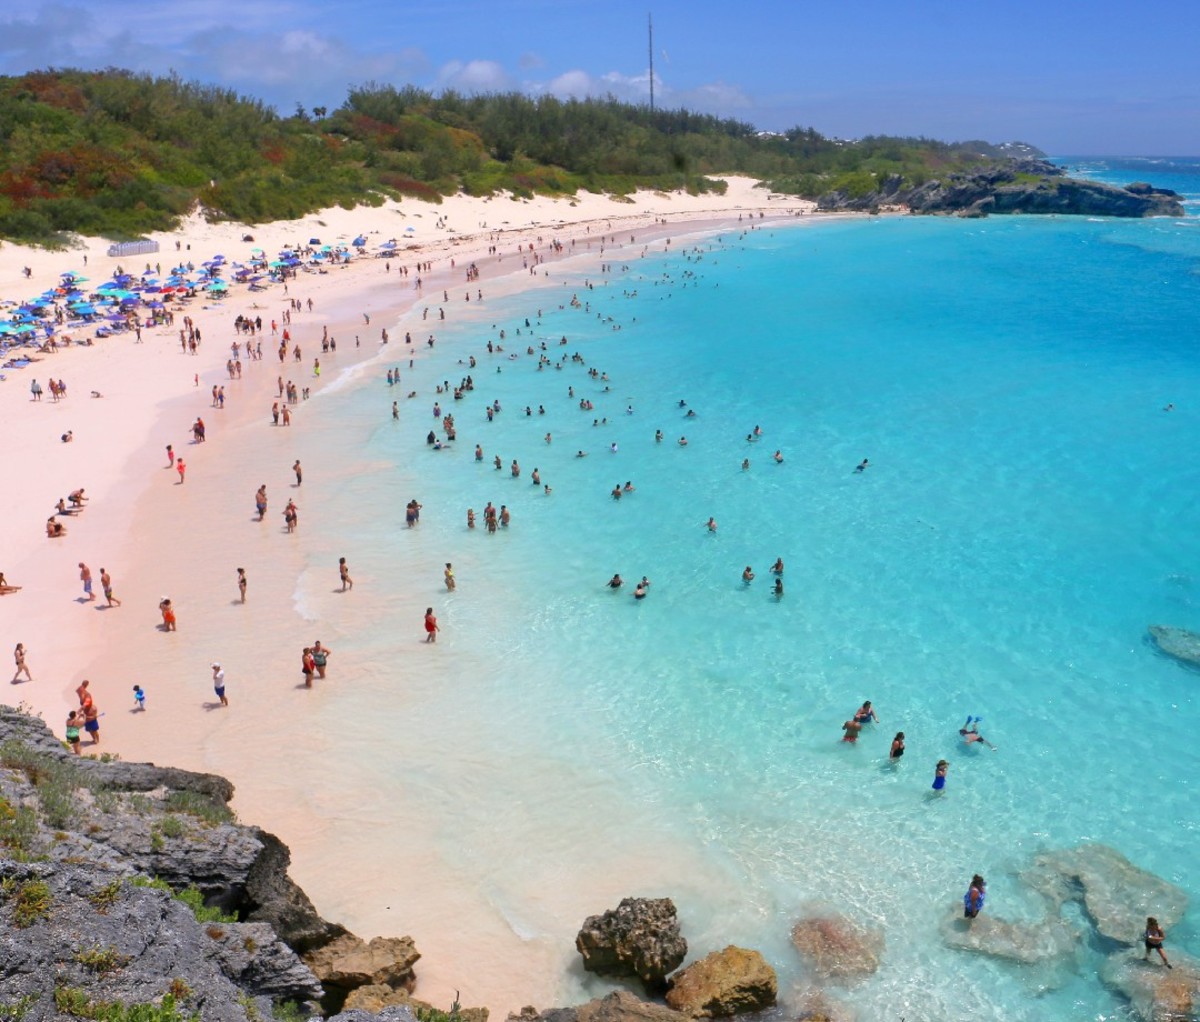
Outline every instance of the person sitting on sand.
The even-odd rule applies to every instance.
[[[20,590],[21,587],[8,584],[3,572],[0,572],[0,595],[7,594]]]
[[[56,514],[67,515],[74,515],[78,513],[78,509],[68,509],[65,505],[65,500],[60,498],[55,507]]]
[[[85,492],[83,487],[69,493],[68,498],[73,506],[80,509],[84,503],[90,498],[85,497]]]
[[[61,435],[61,442],[65,443],[69,443],[73,441],[73,431],[69,430],[67,432]]]
[[[58,538],[66,535],[67,531],[65,527],[57,521],[53,515],[47,520],[46,526],[46,530],[48,538]]]

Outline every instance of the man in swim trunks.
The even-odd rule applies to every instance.
[[[844,733],[841,740],[844,742],[853,744],[856,743],[862,726],[855,718],[847,721],[841,726]]]
[[[214,662],[210,665],[213,672],[212,678],[215,693],[220,702],[220,706],[227,707],[229,704],[225,692],[225,673],[219,662]]]
[[[83,586],[83,590],[87,601],[93,601],[95,598],[92,588],[92,576],[89,568],[83,562],[79,562],[78,566],[80,570],[80,576]]]

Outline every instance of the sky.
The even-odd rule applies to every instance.
[[[810,126],[828,136],[854,138],[869,134],[921,135],[947,140],[1027,141],[1054,155],[1200,155],[1200,0],[1005,0],[918,0],[905,6],[890,0],[689,0],[169,0],[0,0],[0,75],[39,69],[119,67],[217,84],[266,101],[282,112],[342,105],[349,87],[371,82],[465,91],[519,91],[562,96],[606,96],[644,103],[649,99],[647,16],[653,15],[655,102],[735,118],[767,131]]]

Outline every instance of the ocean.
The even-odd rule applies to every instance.
[[[1200,538],[1191,453],[1200,441],[1200,219],[1177,220],[876,218],[728,230],[556,264],[535,291],[466,304],[460,287],[449,322],[416,313],[397,324],[389,351],[313,399],[328,441],[355,465],[323,513],[340,527],[297,586],[297,607],[327,587],[329,557],[347,553],[356,574],[434,608],[442,630],[435,646],[421,643],[420,623],[380,610],[340,625],[338,673],[355,679],[327,702],[315,758],[356,796],[322,795],[314,772],[312,814],[360,842],[372,869],[330,912],[359,932],[421,932],[450,911],[464,934],[463,980],[550,962],[561,1004],[609,989],[579,969],[571,941],[583,919],[628,895],[673,897],[694,958],[732,943],[761,950],[778,971],[784,1002],[815,981],[788,938],[801,915],[834,910],[885,935],[878,971],[827,992],[868,1019],[1132,1019],[1129,1002],[1096,975],[1116,946],[1097,936],[1075,905],[1064,915],[1082,934],[1072,953],[1029,965],[948,947],[941,934],[975,872],[988,877],[987,916],[1036,925],[1047,908],[1021,877],[1035,855],[1100,842],[1194,897],[1200,745],[1185,738],[1197,701],[1197,672],[1158,652],[1146,634],[1152,623],[1200,629]],[[1068,160],[1071,169],[1116,182],[1146,179],[1200,199],[1200,161]],[[853,745],[840,741],[842,723],[868,698],[880,716]],[[1169,927],[1168,951],[1200,953],[1195,915]],[[361,903],[364,886],[383,874],[401,877],[386,905]],[[511,510],[512,524],[489,535],[482,512],[488,501]],[[436,450],[425,439],[445,436],[433,403],[454,415],[458,439]],[[510,940],[502,963],[469,937],[494,932]],[[963,745],[957,732],[969,715],[995,748]],[[411,370],[398,337],[437,343]],[[937,760],[950,762],[945,792],[930,790]],[[906,756],[887,762],[895,732],[906,733]],[[406,529],[402,507],[416,498],[421,522]],[[474,381],[460,401],[435,385]],[[775,559],[783,558],[783,597],[773,594]],[[452,561],[457,590],[442,586],[442,564]],[[643,601],[631,594],[642,575],[652,583]]]

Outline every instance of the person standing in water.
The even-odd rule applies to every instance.
[[[983,907],[986,897],[986,885],[983,877],[976,873],[972,879],[968,890],[963,899],[964,905],[964,917],[972,919],[976,918]]]
[[[898,732],[893,740],[889,753],[889,759],[894,761],[898,760],[904,755],[905,747],[905,737],[904,732]]]
[[[935,770],[935,777],[932,784],[932,789],[936,791],[943,791],[945,787],[948,768],[949,766],[948,762],[943,759],[938,761]]]
[[[445,562],[444,579],[447,591],[453,592],[456,587],[456,583],[451,562]]]
[[[342,591],[353,588],[353,581],[349,573],[347,562],[345,556],[339,558],[339,574],[342,585]]]
[[[424,627],[427,635],[426,640],[427,644],[436,642],[437,635],[439,628],[436,617],[434,616],[432,607],[428,607],[425,613],[424,620]]]

